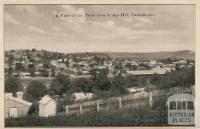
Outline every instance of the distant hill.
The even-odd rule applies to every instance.
[[[184,51],[179,51],[167,52],[169,51],[161,52],[152,52],[142,53],[138,53],[122,52],[105,52],[109,55],[114,58],[125,58],[123,57],[128,58],[154,58],[158,59],[165,58],[171,57],[169,58],[174,58],[189,59],[194,59],[195,57],[195,52],[188,50],[182,50]]]
[[[49,55],[53,57],[59,59],[57,58],[65,57],[68,55],[72,55],[76,57],[76,56],[80,57],[89,56],[93,56],[95,55],[102,56],[106,57],[109,56],[112,58],[130,58],[147,59],[152,58],[157,59],[161,59],[170,57],[171,58],[188,59],[194,59],[195,57],[195,52],[189,50],[177,51],[173,51],[153,52],[86,52],[68,53],[55,52],[43,50],[29,50],[32,56],[37,56],[38,54],[42,55],[46,52]],[[12,50],[10,51],[6,51],[6,53],[10,52],[14,54],[15,55],[23,55],[27,53],[27,50]]]

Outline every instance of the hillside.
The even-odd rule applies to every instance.
[[[109,55],[114,58],[125,58],[123,57],[128,58],[158,58],[156,59],[165,58],[169,58],[167,57],[174,58],[190,59],[194,59],[195,57],[195,52],[188,50],[183,50],[185,51],[180,51],[166,52],[168,51],[164,52],[152,52],[142,53],[138,53],[122,52],[105,52]]]
[[[58,59],[65,56],[70,55],[77,57],[77,56],[79,57],[99,55],[106,57],[107,57],[107,55],[113,58],[144,58],[142,59],[146,58],[147,59],[151,58],[158,59],[171,57],[169,58],[189,59],[194,59],[195,57],[195,52],[190,50],[176,51],[171,51],[153,52],[87,52],[73,53],[69,53],[53,52],[44,50],[40,51],[36,50],[35,51],[29,50],[32,56],[42,55],[46,52],[49,55],[53,57]],[[15,55],[23,55],[27,53],[27,50],[15,50],[13,51],[6,51],[6,53],[10,52],[14,54]]]

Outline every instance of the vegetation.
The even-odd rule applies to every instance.
[[[32,102],[37,100],[37,101],[47,93],[47,89],[45,85],[40,81],[31,81],[28,85],[26,90],[25,99]]]
[[[161,77],[157,77],[157,81],[153,82],[158,85],[161,88],[169,88],[177,86],[190,86],[195,84],[195,67],[193,66],[194,67],[181,69],[180,70],[169,73],[168,72],[165,76]]]
[[[67,77],[61,74],[58,74],[52,82],[50,86],[50,90],[55,92],[54,93],[54,94],[61,95],[66,92],[70,90],[69,89],[71,88],[71,82],[69,78],[65,78]]]
[[[93,112],[89,112],[81,114],[80,114],[58,115],[54,117],[49,117],[47,118],[35,116],[29,116],[21,118],[9,119],[5,119],[5,126],[8,127],[50,127],[56,126],[54,127],[61,126],[122,126],[166,126],[167,124],[167,116],[166,111],[156,110],[150,110],[147,108],[143,107],[136,110],[137,109],[132,109],[107,111]]]
[[[17,91],[22,91],[23,89],[23,88],[19,79],[13,76],[10,76],[6,78],[5,81],[5,92],[9,93],[13,93],[15,96]]]

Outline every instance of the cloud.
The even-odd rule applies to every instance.
[[[41,29],[31,25],[28,27],[31,31],[33,31],[40,34],[47,34],[47,32]]]
[[[134,39],[138,39],[140,37],[133,36],[129,36],[128,39],[132,39],[130,40]]]
[[[111,20],[107,20],[104,25],[105,25],[105,27],[111,28],[115,27],[115,22]]]
[[[20,13],[24,13],[30,15],[38,17],[43,15],[42,14],[42,13],[37,11],[37,10],[34,6],[30,5],[24,5],[26,6],[22,5],[16,5],[15,7]]]
[[[137,23],[133,24],[133,27],[137,28],[147,25],[153,25],[153,23],[150,19],[139,17],[135,17],[136,22]]]
[[[76,16],[74,17],[65,17],[61,19],[65,22],[67,22],[71,24],[77,25],[85,23],[86,19],[85,18],[85,10],[81,8],[76,9],[76,8],[71,5],[62,5],[58,6],[59,9],[59,11],[53,13],[55,14],[58,14],[71,15],[75,14]],[[81,17],[79,17],[76,15],[81,15]]]
[[[9,22],[16,25],[17,25],[21,24],[9,14],[7,13],[5,13],[5,21]]]
[[[154,17],[120,17],[116,18],[106,17],[85,17],[85,13],[97,12],[104,13],[110,12],[117,13],[123,7],[116,5],[118,6],[114,6],[78,5],[11,5],[6,5],[5,11],[7,11],[8,15],[5,14],[5,21],[14,24],[11,26],[10,24],[6,24],[7,35],[8,42],[12,45],[16,44],[16,42],[24,42],[27,46],[26,42],[28,41],[32,42],[32,45],[39,44],[45,41],[53,46],[50,47],[55,50],[55,42],[59,42],[58,49],[79,50],[83,50],[90,49],[99,50],[97,49],[107,50],[108,48],[118,50],[131,51],[138,44],[142,44],[139,48],[143,45],[145,46],[149,43],[156,44],[161,44],[160,47],[166,42],[171,42],[174,44],[182,43],[188,44],[193,43],[192,36],[193,38],[193,32],[190,23],[189,16],[182,15],[181,10],[179,14],[173,13],[172,17],[168,12],[169,8],[167,5],[166,10],[167,8],[166,14],[162,13],[163,6],[158,8],[158,12],[155,12],[156,16]],[[56,18],[55,14],[79,14],[83,17],[74,17]],[[142,11],[147,8],[140,5],[137,10],[141,10]],[[129,11],[128,7],[123,9],[124,12]],[[16,34],[15,38],[11,37],[12,35],[10,33]],[[29,39],[29,35],[33,37],[31,40]],[[178,15],[185,17],[184,19],[178,16]],[[132,8],[138,8],[134,5]],[[168,20],[162,20],[167,17]],[[112,48],[113,44],[115,46]],[[191,20],[191,24],[193,23]],[[13,26],[15,27],[13,30]],[[12,42],[10,41],[12,38]],[[37,46],[41,47],[40,45]]]
[[[123,18],[123,21],[128,22],[132,22],[134,20],[131,18]]]
[[[61,31],[61,28],[60,28],[56,26],[51,26],[50,28],[55,31]]]
[[[150,24],[154,24],[153,23],[150,19],[139,17],[135,17],[135,19],[139,21],[150,25]]]

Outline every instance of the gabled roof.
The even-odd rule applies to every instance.
[[[169,97],[168,96],[167,103],[173,101],[190,101],[194,102],[195,99],[193,95],[189,94],[175,94],[173,95]]]
[[[162,69],[158,70],[141,70],[131,71],[127,71],[128,74],[137,75],[146,75],[159,74],[165,74],[166,70],[165,72],[165,69]]]
[[[38,102],[41,104],[47,104],[48,102],[53,100],[54,102],[56,101],[49,96],[50,95],[46,95]]]
[[[6,96],[4,97],[8,100],[11,100],[25,105],[30,106],[33,104],[29,102],[18,98],[16,98],[12,96]]]

